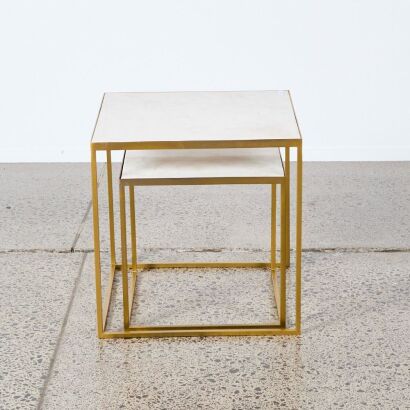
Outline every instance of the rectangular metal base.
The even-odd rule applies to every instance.
[[[182,329],[163,329],[159,330],[152,328],[148,328],[139,330],[117,331],[110,332],[105,330],[101,336],[102,339],[124,338],[149,337],[180,337],[231,336],[283,336],[298,335],[301,333],[295,329],[267,328],[255,325],[254,327],[245,327],[231,328],[227,326],[222,326],[218,328],[213,328],[197,326],[188,326]]]
[[[116,264],[111,271],[106,297],[106,303],[104,307],[104,329],[100,337],[109,339],[114,338],[157,337],[185,337],[194,336],[198,337],[211,336],[263,336],[286,335],[296,335],[301,333],[295,328],[293,329],[287,328],[278,321],[269,323],[251,324],[226,324],[208,325],[193,324],[161,326],[130,326],[126,329],[117,331],[105,331],[106,324],[111,301],[111,296],[116,273],[121,274],[122,268],[122,264]],[[184,262],[182,263],[142,263],[138,264],[138,270],[146,269],[181,268],[268,268],[271,272],[274,299],[279,310],[280,308],[280,301],[276,274],[272,269],[271,263],[263,262],[213,262],[209,263],[199,262]],[[130,302],[130,310],[129,314],[131,318],[131,309],[135,292],[137,273],[133,271],[133,264],[127,264],[128,271],[132,273],[132,281],[129,298]],[[274,268],[281,268],[280,263],[276,263]]]
[[[117,143],[91,144],[91,167],[94,245],[96,300],[97,334],[99,338],[165,337],[178,336],[252,336],[297,335],[301,333],[301,273],[302,249],[302,141],[269,140],[270,141],[224,141],[179,143],[172,147],[168,144],[158,145],[134,143]],[[122,265],[117,264],[115,240],[113,188],[111,150],[168,148],[222,148],[265,147],[283,147],[285,151],[285,177],[281,189],[281,222],[281,234],[280,247],[281,251],[280,264],[275,263],[276,245],[276,212],[272,212],[271,223],[271,251],[272,261],[268,263],[239,263],[235,262],[221,263],[153,263],[137,264],[136,251],[135,221],[131,219],[132,264],[127,263],[125,229],[122,238]],[[128,304],[128,296],[134,294],[137,281],[136,267],[140,269],[172,268],[268,268],[271,272],[274,294],[280,314],[280,323],[235,325],[201,325],[134,327],[128,326],[132,303]],[[109,228],[111,271],[105,299],[102,295],[99,202],[99,184],[97,170],[97,151],[106,151],[107,186],[108,190]],[[295,247],[295,328],[286,328],[286,269],[290,264],[290,159],[290,149],[297,150],[296,176]],[[123,281],[128,282],[128,271],[132,272],[131,286],[123,288],[123,299],[124,329],[116,331],[106,331],[106,324],[110,306],[112,289],[115,276],[126,265],[128,266],[121,273]],[[134,215],[134,191],[130,188],[130,212]],[[276,186],[272,183],[272,210],[276,205]],[[125,198],[124,187],[120,185],[120,200]],[[281,268],[280,287],[275,268]],[[125,228],[125,207],[122,208],[123,224]]]

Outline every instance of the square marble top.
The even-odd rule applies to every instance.
[[[282,140],[300,140],[300,135],[289,91],[267,91],[167,92],[105,92],[91,142],[105,144],[114,143],[155,142],[223,141]]]

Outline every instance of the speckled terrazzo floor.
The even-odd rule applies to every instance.
[[[410,409],[410,163],[306,163],[304,188],[303,334],[299,337],[183,338],[100,341],[95,336],[94,285],[90,230],[88,164],[0,164],[0,409],[239,409],[362,409]],[[218,187],[194,189],[160,191],[156,189],[141,191],[138,205],[142,260],[267,260],[269,199],[263,187],[230,187],[222,192]],[[133,316],[138,323],[229,322],[266,321],[275,317],[269,278],[263,270],[216,269],[211,270],[144,271],[139,278]],[[121,314],[120,300],[116,297],[112,306],[110,328],[116,328]],[[108,265],[106,231],[103,227],[103,266]],[[291,311],[293,279],[291,270],[288,283]],[[120,282],[116,280],[114,294],[120,296]]]

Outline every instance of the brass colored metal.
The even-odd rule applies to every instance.
[[[283,328],[286,328],[286,250],[286,213],[285,209],[286,205],[286,189],[285,187],[286,183],[281,185],[281,212],[280,235],[281,239],[280,256],[280,306],[279,315],[280,323]]]
[[[127,330],[129,326],[129,303],[128,299],[129,295],[128,282],[128,274],[127,251],[126,224],[125,203],[125,190],[124,186],[120,184],[120,212],[121,234],[121,242],[122,264],[122,272],[123,294],[123,311],[124,329]]]
[[[91,146],[91,169],[92,191],[93,215],[94,256],[95,262],[95,271],[96,293],[96,303],[97,325],[97,333],[99,338],[102,338],[104,330],[103,322],[102,301],[101,274],[100,251],[99,224],[98,194],[98,187],[96,153],[95,147]]]
[[[137,255],[136,234],[135,211],[135,203],[134,186],[129,185],[130,210],[131,232],[131,238],[132,260],[132,266],[133,272],[137,272]]]
[[[139,263],[138,266],[139,269],[152,269],[175,268],[267,268],[271,268],[271,262],[175,262],[173,263]],[[116,265],[118,270],[122,265]],[[276,264],[276,267],[280,267],[280,264]],[[129,268],[133,267],[129,264]]]
[[[289,95],[295,120],[297,125],[300,137],[299,144],[295,145],[297,152],[297,165],[296,188],[296,260],[296,264],[295,309],[295,325],[297,334],[301,334],[301,287],[302,251],[302,169],[303,165],[302,154],[302,135],[296,115],[291,94],[289,91]]]
[[[107,175],[108,195],[109,217],[110,246],[110,250],[111,266],[115,266],[116,262],[115,249],[115,241],[114,218],[114,214],[113,195],[112,174],[112,170],[111,151],[107,149],[106,156]]]
[[[137,279],[137,253],[136,232],[135,209],[135,199],[134,186],[130,185],[129,188],[130,215],[131,227],[131,244],[132,260],[131,269],[132,275],[131,284],[129,292],[129,319],[131,322],[131,316],[134,299],[135,295]]]
[[[275,272],[276,260],[276,203],[277,199],[276,194],[276,184],[272,184],[271,187],[271,268],[273,272]]]
[[[112,331],[104,332],[101,338],[105,339],[122,338],[151,337],[193,337],[216,336],[284,336],[297,335],[300,333],[295,329],[270,328],[270,329],[262,327],[248,328],[244,327],[231,329],[231,328],[212,329],[196,327],[189,327],[184,329],[166,330],[139,330],[117,331]]]
[[[261,140],[218,140],[196,141],[170,141],[134,142],[127,142],[91,143],[96,150],[106,151],[107,150],[129,150],[152,149],[195,149],[218,148],[247,148],[270,147],[297,147],[301,145],[301,141],[298,137],[297,139],[283,139]]]
[[[286,258],[288,250],[285,243],[288,239],[286,225],[286,219],[288,215],[286,211],[287,197],[286,179],[280,183],[281,187],[281,245],[280,262],[276,261],[276,235],[276,212],[272,208],[271,262],[220,262],[144,263],[137,263],[136,247],[135,207],[130,202],[132,259],[129,265],[127,259],[126,223],[125,202],[125,187],[129,186],[130,201],[135,202],[133,187],[128,181],[120,185],[121,237],[122,259],[122,264],[115,264],[115,270],[112,269],[103,313],[102,309],[101,284],[101,276],[99,242],[97,170],[96,165],[96,151],[92,149],[92,168],[95,254],[96,272],[97,313],[98,337],[104,338],[155,337],[188,336],[230,336],[253,335],[291,335],[300,334],[301,310],[301,180],[302,173],[301,161],[301,149],[298,149],[297,182],[296,242],[296,327],[292,329],[286,328]],[[131,313],[137,280],[137,270],[163,268],[266,268],[270,268],[275,299],[279,315],[279,322],[270,324],[198,326],[198,325],[151,327],[130,326]],[[115,271],[122,270],[124,313],[124,331],[106,331],[105,327],[107,319]],[[276,205],[276,184],[272,184],[272,205]],[[130,288],[128,291],[128,272],[132,273]],[[114,221],[113,208],[109,207],[110,217]],[[280,285],[278,281],[276,268],[280,268]],[[99,317],[99,309],[101,309],[101,317]]]
[[[297,170],[296,193],[296,303],[295,307],[296,311],[296,320],[295,318],[296,325],[296,329],[300,335],[301,329],[301,274],[302,252],[302,162],[302,147],[297,147]]]
[[[281,266],[276,263],[276,223],[277,204],[276,185],[272,183],[271,188],[271,267],[270,265],[271,273],[272,285],[274,298],[277,310],[278,316],[280,315],[280,302],[279,289],[277,279],[277,275],[276,268]]]
[[[233,324],[206,325],[190,324],[177,325],[167,326],[130,326],[129,330],[139,331],[143,331],[152,330],[156,331],[175,330],[185,330],[188,328],[194,328],[206,330],[211,330],[234,329],[255,329],[264,328],[269,329],[276,328],[280,328],[280,325],[278,321],[270,323],[250,324],[241,324],[237,325]]]
[[[132,332],[136,336],[167,336],[230,335],[253,334],[271,334],[272,330],[286,328],[286,268],[285,264],[286,252],[285,244],[286,238],[285,234],[286,230],[284,222],[286,217],[285,207],[286,201],[285,178],[281,178],[279,182],[281,195],[281,253],[281,263],[276,263],[276,184],[272,184],[271,215],[271,263],[261,262],[249,262],[245,263],[239,262],[194,263],[190,262],[180,263],[144,263],[136,264],[136,259],[129,265],[127,261],[126,236],[125,191],[127,185],[130,189],[130,201],[135,201],[133,180],[120,181],[120,211],[122,247],[123,258],[121,267],[123,280],[124,329],[126,333]],[[139,269],[174,268],[198,268],[233,267],[250,268],[261,267],[270,269],[275,300],[277,305],[280,319],[277,323],[261,324],[215,325],[190,325],[168,326],[131,326],[132,301],[134,296],[137,277],[135,266]],[[130,203],[131,230],[135,232],[135,207]],[[278,266],[281,270],[281,281],[279,294],[276,272]],[[130,270],[132,274],[131,290],[128,289],[128,274]],[[136,254],[136,238],[132,245],[132,255]]]
[[[169,179],[164,178],[158,179],[146,179],[137,181],[139,186],[145,186],[186,185],[226,185],[241,184],[239,185],[249,184],[253,185],[260,184],[278,184],[283,181],[283,177],[213,177],[208,178],[200,178],[178,179],[171,178]],[[125,185],[135,185],[135,182],[131,179],[122,179],[121,183]]]
[[[272,268],[271,262],[179,262],[174,262],[172,263],[140,263],[137,265],[139,270],[160,269],[164,269],[168,268],[172,269],[181,268],[249,268]],[[122,269],[122,264],[117,264],[115,269],[121,271]],[[128,264],[128,269],[132,271],[132,264]],[[275,267],[280,268],[280,263],[276,263]]]
[[[285,147],[285,175],[286,203],[285,207],[286,217],[286,266],[289,267],[290,265],[290,151],[289,147]]]

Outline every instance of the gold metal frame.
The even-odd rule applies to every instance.
[[[301,333],[301,274],[302,252],[302,139],[279,140],[240,140],[235,141],[135,142],[91,143],[91,168],[93,215],[94,247],[96,292],[97,334],[99,338],[165,337],[176,336],[239,336],[262,335],[297,335]],[[113,201],[111,150],[160,149],[249,148],[251,147],[274,147],[285,148],[285,176],[284,181],[272,181],[272,204],[276,198],[276,183],[282,184],[281,195],[281,261],[277,264],[273,250],[276,249],[276,235],[271,236],[271,262],[267,263],[163,263],[151,263],[137,264],[136,241],[132,242],[132,264],[128,264],[126,252],[122,252],[121,264],[117,263],[115,252],[114,206]],[[205,268],[226,267],[242,268],[263,267],[271,269],[275,300],[279,301],[280,318],[278,323],[241,325],[169,326],[130,326],[130,301],[135,292],[137,269],[174,268],[191,267]],[[105,151],[107,172],[111,268],[106,294],[104,300],[102,296],[99,218],[99,204],[97,172],[97,151]],[[295,183],[296,191],[296,208],[295,223],[296,227],[295,244],[295,326],[291,328],[286,327],[286,267],[290,265],[290,165],[290,153],[293,148],[297,154]],[[119,331],[106,331],[106,324],[110,306],[112,289],[115,276],[120,271],[122,275],[123,284],[124,314],[123,312],[124,329]],[[123,183],[120,187],[121,223],[125,228],[125,187],[127,183]],[[130,212],[134,212],[134,193],[132,188],[130,192]],[[121,233],[123,250],[126,243],[126,229]],[[132,237],[136,238],[135,220],[131,222]],[[128,291],[128,271],[132,272],[131,286]],[[281,270],[279,292],[276,268]],[[239,180],[233,183],[255,183],[256,181]],[[272,227],[276,222],[272,211]],[[222,180],[214,183],[224,183]]]
[[[164,264],[150,263],[137,265],[136,244],[132,243],[132,263],[128,265],[126,253],[123,252],[121,264],[116,264],[115,245],[114,214],[112,178],[111,150],[106,150],[106,157],[108,192],[111,271],[104,304],[102,296],[99,226],[98,186],[97,175],[97,149],[92,143],[91,148],[91,165],[94,233],[94,249],[96,286],[97,332],[99,338],[159,337],[182,336],[279,335],[296,335],[301,333],[301,264],[302,204],[302,144],[299,140],[296,146],[289,145],[285,147],[285,181],[282,185],[282,201],[281,224],[284,228],[280,246],[285,250],[281,254],[281,263],[276,263],[275,258],[269,263],[184,263]],[[296,302],[295,327],[291,328],[286,328],[286,312],[282,313],[279,323],[265,324],[239,325],[189,326],[173,326],[133,327],[129,325],[130,309],[131,304],[124,302],[124,331],[106,331],[106,325],[115,274],[121,271],[123,282],[123,296],[125,302],[131,298],[128,293],[128,268],[133,272],[132,277],[130,294],[133,295],[136,286],[137,268],[142,269],[192,267],[208,268],[223,267],[241,267],[245,268],[260,267],[272,268],[274,266],[281,269],[281,288],[285,288],[285,266],[290,264],[290,238],[289,229],[290,223],[289,200],[290,192],[289,186],[290,178],[290,148],[297,148],[296,199],[296,266],[295,298]],[[121,206],[121,224],[125,224],[125,186],[131,183],[127,181],[120,186]],[[274,294],[279,306],[286,306],[285,292],[281,291],[279,296],[277,290]],[[272,278],[276,290],[277,286],[276,270],[274,268]],[[274,182],[272,188],[272,202],[277,193]],[[274,236],[272,234],[272,253],[276,246]],[[135,234],[135,220],[131,224],[131,231]],[[122,149],[129,149],[128,144],[123,144]],[[126,242],[126,232],[122,236],[122,240]],[[271,146],[278,146],[275,141],[271,141]],[[132,214],[133,210],[133,199],[130,204]],[[132,200],[134,193],[132,188],[130,194]],[[185,148],[193,148],[188,144]],[[230,146],[235,148],[235,143]],[[208,147],[213,148],[212,143]]]
[[[222,262],[218,263],[145,263],[141,264],[137,263],[135,210],[134,203],[134,187],[142,184],[137,180],[120,179],[120,209],[121,231],[121,244],[122,262],[121,266],[123,293],[123,320],[125,332],[132,332],[136,336],[148,335],[163,336],[177,335],[182,336],[215,335],[237,335],[252,332],[268,334],[273,330],[286,329],[286,250],[286,214],[285,210],[286,200],[286,176],[275,178],[269,178],[272,192],[271,211],[271,261],[267,263]],[[268,324],[207,325],[149,326],[131,326],[131,314],[137,280],[137,269],[176,268],[187,268],[185,267],[197,268],[236,267],[234,268],[266,267],[270,269],[274,296],[278,312],[279,320]],[[151,181],[151,185],[184,185],[188,183],[195,185],[225,184],[229,183],[266,183],[266,178],[253,178],[251,182],[243,182],[247,179],[238,178],[239,181],[232,182],[232,178],[210,178],[194,180],[190,179],[172,180],[163,179]],[[281,240],[280,263],[276,263],[276,185],[281,187],[281,214],[280,234]],[[129,191],[131,238],[132,264],[128,265],[127,246],[126,199],[126,190],[127,186]],[[128,281],[129,271],[132,275],[132,283],[129,289]],[[280,268],[280,287],[277,280],[277,268]]]

